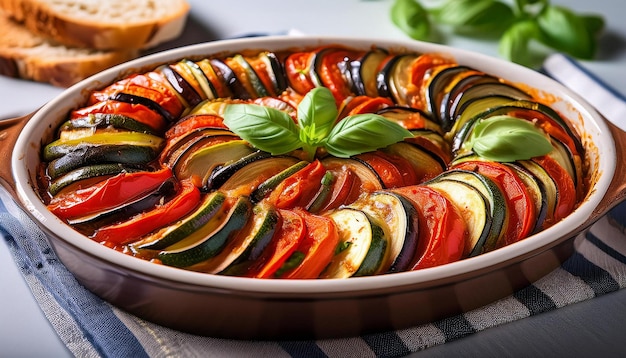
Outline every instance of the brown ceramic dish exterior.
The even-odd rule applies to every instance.
[[[92,77],[69,89],[33,115],[0,123],[4,145],[0,146],[0,155],[11,158],[12,167],[0,167],[0,178],[37,224],[49,234],[51,245],[61,260],[83,285],[112,304],[140,317],[172,328],[203,335],[243,339],[294,339],[349,336],[370,332],[405,328],[476,308],[506,296],[549,273],[573,252],[575,237],[626,196],[626,134],[604,120],[580,98],[553,81],[533,71],[496,59],[432,44],[364,39],[270,37],[209,43],[165,52],[127,63]],[[183,58],[197,58],[257,49],[278,50],[313,47],[326,44],[342,44],[350,47],[366,49],[376,46],[422,52],[444,52],[453,55],[458,62],[537,89],[562,99],[556,104],[583,134],[592,183],[588,196],[576,211],[556,225],[525,240],[483,255],[443,266],[418,271],[343,280],[266,280],[210,275],[157,265],[109,249],[86,238],[48,212],[37,196],[33,183],[42,143],[48,141],[69,110],[82,104],[89,92],[134,72],[141,71]]]

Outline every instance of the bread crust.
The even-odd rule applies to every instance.
[[[178,2],[175,10],[157,19],[139,20],[133,23],[127,21],[121,22],[108,22],[104,19],[96,22],[55,11],[46,1],[34,0],[0,0],[0,7],[10,16],[38,35],[47,37],[67,46],[91,48],[103,50],[124,49],[145,49],[175,38],[182,33],[189,10],[189,4],[183,0],[170,0]]]
[[[48,83],[60,87],[67,87],[91,75],[118,64],[134,58],[138,56],[138,50],[100,51],[81,48],[70,48],[60,44],[53,43],[32,33],[24,27],[4,16],[0,10],[0,27],[4,31],[0,36],[0,75],[19,78]]]

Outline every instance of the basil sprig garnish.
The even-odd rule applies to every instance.
[[[547,135],[539,128],[529,121],[505,115],[501,115],[482,120],[475,125],[469,139],[463,144],[464,148],[472,151],[482,157],[489,160],[501,162],[513,162],[519,160],[525,160],[550,153],[553,149],[551,142]]]
[[[338,110],[330,90],[324,87],[318,87],[308,92],[297,107],[297,122],[285,112],[273,108],[250,104],[229,104],[224,113],[224,124],[232,131],[258,149],[277,155],[286,154],[301,148],[310,160],[314,158],[319,148],[323,148],[331,155],[344,158],[385,147],[413,136],[406,128],[377,114],[362,114],[347,116],[337,122]]]
[[[450,28],[456,34],[479,37],[500,38],[499,51],[504,58],[531,67],[540,64],[545,51],[541,49],[537,51],[531,43],[536,42],[554,50],[563,52],[580,59],[592,59],[596,52],[597,40],[605,25],[603,16],[594,14],[579,14],[566,7],[553,4],[548,0],[516,0],[512,1],[496,0],[395,0],[390,11],[391,20],[400,29],[415,40],[440,41],[444,38],[434,23]]]

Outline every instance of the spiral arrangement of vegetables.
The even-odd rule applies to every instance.
[[[501,79],[459,64],[443,54],[394,53],[378,48],[362,51],[333,46],[295,52],[260,52],[194,60],[186,59],[127,77],[91,94],[85,106],[71,112],[55,140],[44,147],[41,186],[46,189],[45,201],[50,211],[90,238],[112,248],[153,262],[207,273],[263,278],[340,278],[400,272],[436,266],[487,252],[523,239],[558,222],[574,209],[585,193],[585,175],[582,163],[583,149],[579,138],[561,115],[526,92]]]

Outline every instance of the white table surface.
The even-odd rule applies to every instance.
[[[390,0],[320,0],[313,2],[271,0],[262,2],[253,0],[223,1],[188,0],[192,7],[186,30],[181,38],[158,49],[256,33],[280,33],[293,29],[312,35],[328,35],[407,39],[389,20]],[[414,355],[437,357],[441,356],[478,355],[485,357],[509,355],[534,356],[587,356],[594,352],[601,356],[619,351],[626,356],[626,343],[623,338],[626,325],[626,291],[620,291],[477,333],[465,338],[426,350]],[[70,355],[40,310],[11,256],[4,240],[0,240],[0,357],[65,357]],[[581,12],[595,12],[603,14],[607,22],[606,32],[600,43],[600,50],[595,61],[584,61],[583,65],[621,93],[626,94],[626,23],[623,18],[626,13],[626,2],[619,0],[552,0]],[[0,77],[0,119],[30,113],[61,92],[61,89],[42,84]],[[449,45],[497,56],[497,44],[492,41],[455,37],[448,40]]]

